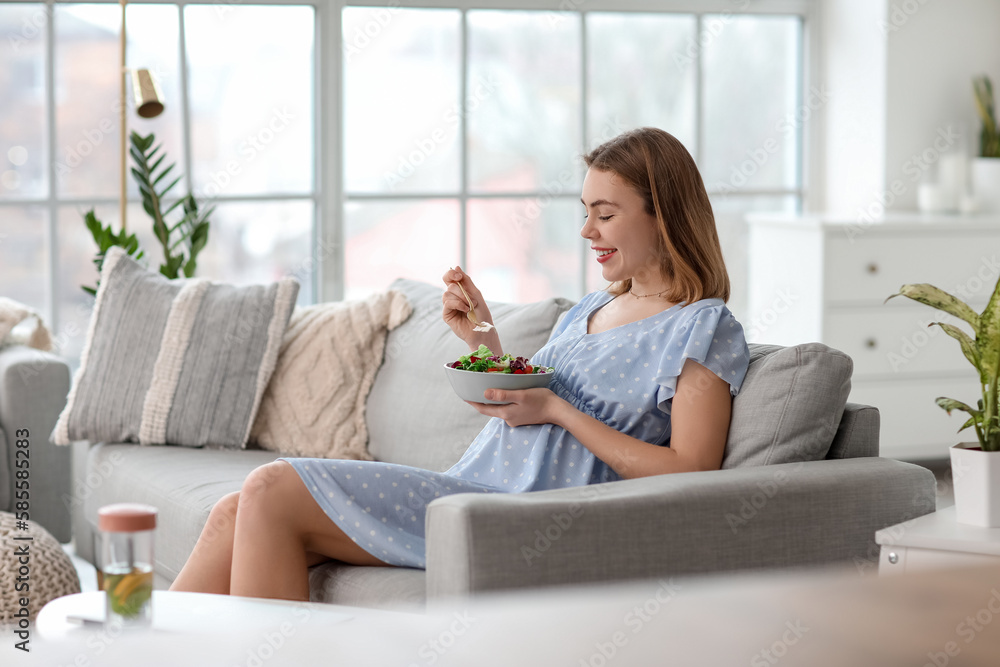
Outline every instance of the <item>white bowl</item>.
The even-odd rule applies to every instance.
[[[484,399],[484,392],[488,389],[500,389],[515,390],[542,387],[546,387],[554,374],[553,372],[524,374],[493,373],[470,371],[453,368],[445,364],[445,372],[456,394],[464,400],[495,405],[506,404],[507,402]]]

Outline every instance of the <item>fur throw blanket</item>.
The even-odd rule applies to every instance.
[[[23,344],[36,349],[46,351],[52,350],[52,342],[50,334],[38,312],[14,300],[4,297],[0,297],[0,347],[12,344]],[[14,328],[19,324],[30,318],[34,318],[35,322],[34,327],[30,334],[21,332],[13,333]]]

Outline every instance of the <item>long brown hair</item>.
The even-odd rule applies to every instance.
[[[587,167],[615,173],[644,198],[646,212],[656,218],[659,234],[655,257],[661,274],[670,282],[665,298],[675,302],[692,302],[707,298],[720,298],[727,302],[730,295],[730,283],[719,241],[712,208],[700,174],[693,159],[681,143],[669,133],[656,128],[645,127],[626,132],[602,144],[583,157]],[[611,285],[607,290],[616,296],[629,291],[632,282],[630,278]]]

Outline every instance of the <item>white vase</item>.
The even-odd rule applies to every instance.
[[[1000,213],[1000,158],[988,158],[978,157],[973,160],[972,169],[973,191],[979,203],[979,209],[984,212],[991,213]]]
[[[950,452],[957,521],[961,523],[984,527],[1000,527],[1000,452],[980,451],[978,442],[956,444],[950,448]]]

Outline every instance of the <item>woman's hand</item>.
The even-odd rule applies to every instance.
[[[469,276],[462,271],[460,266],[446,272],[442,277],[446,287],[442,297],[443,307],[443,319],[457,336],[468,344],[471,350],[476,350],[480,344],[486,344],[496,355],[502,355],[499,338],[495,329],[488,332],[474,331],[474,326],[468,318],[470,307],[457,283],[460,282],[473,301],[473,305],[480,320],[492,323],[493,319],[482,295]]]
[[[556,414],[562,404],[569,405],[565,400],[557,396],[549,388],[534,388],[522,390],[507,390],[491,389],[486,391],[484,397],[488,400],[509,401],[509,404],[497,405],[466,401],[482,414],[503,419],[511,427],[534,424],[556,423]]]

